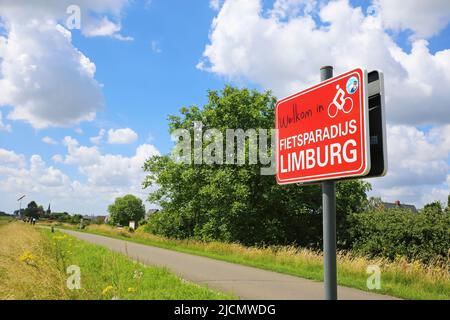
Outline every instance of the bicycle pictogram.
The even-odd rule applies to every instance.
[[[349,97],[345,97],[345,92],[338,84],[336,87],[337,91],[338,90],[334,98],[332,103],[329,105],[328,110],[328,114],[330,118],[335,118],[340,110],[347,114],[352,111],[353,107],[353,100]]]

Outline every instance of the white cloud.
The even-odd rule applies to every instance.
[[[15,162],[6,163],[2,162],[0,164],[0,189],[5,197],[1,202],[15,201],[16,194],[22,193],[46,192],[47,188],[57,188],[60,190],[68,184],[69,180],[68,176],[64,174],[59,170],[52,167],[46,167],[45,163],[39,155],[32,155],[28,163],[26,163],[24,156],[13,153],[15,152],[0,149],[0,153],[5,154],[5,152],[9,155],[9,159]],[[10,195],[10,198],[6,197],[6,193]]]
[[[135,142],[138,138],[138,134],[133,130],[129,128],[123,128],[121,129],[110,129],[106,132],[105,128],[100,130],[97,136],[91,137],[90,140],[94,145],[99,145],[107,133],[107,143],[112,144],[129,144]]]
[[[144,177],[144,174],[142,168],[144,161],[151,156],[159,154],[155,147],[151,145],[145,144],[138,147],[134,156],[128,158],[120,155],[112,155],[108,154],[100,156],[95,163],[91,163],[87,165],[80,166],[79,169],[84,175],[88,177],[88,182],[92,185],[100,187],[114,187],[121,188],[125,187],[138,189],[142,182]]]
[[[80,146],[78,141],[70,136],[66,136],[63,141],[64,145],[68,148],[68,153],[65,159],[65,163],[68,164],[81,166],[88,165],[95,163],[97,163],[100,156],[100,152],[96,146],[90,147],[84,146]]]
[[[54,202],[62,196],[67,197],[74,194],[70,179],[67,175],[52,166],[48,167],[39,155],[32,155],[27,162],[22,155],[16,155],[24,160],[23,166],[19,167],[7,167],[0,163],[0,189],[2,196],[2,205],[4,210],[15,211],[17,204],[16,199],[19,194],[27,194],[27,201],[35,200],[43,204],[50,202]]]
[[[9,119],[26,121],[36,128],[45,128],[51,126],[70,126],[80,122],[93,120],[97,112],[105,106],[100,84],[95,80],[95,64],[72,44],[70,31],[63,27],[69,17],[66,10],[70,5],[78,5],[81,10],[81,33],[98,36],[110,36],[123,40],[130,39],[119,34],[121,13],[129,0],[91,0],[29,1],[3,0],[0,9],[0,16],[5,35],[0,38],[0,105],[13,106],[12,111],[7,115]]]
[[[66,126],[94,119],[95,113],[103,108],[103,99],[99,83],[94,79],[95,65],[79,51],[72,46],[70,37],[63,29],[52,22],[42,23],[33,20],[26,23],[16,23],[12,21],[9,25],[8,42],[1,66],[0,91],[0,105],[13,105],[13,109],[7,117],[14,120],[22,120],[28,122],[35,128],[45,128],[49,126]]]
[[[52,160],[63,166],[67,165],[74,166],[80,175],[80,179],[72,179],[60,169],[47,165],[39,155],[32,155],[27,162],[24,156],[5,149],[0,149],[0,191],[2,202],[2,209],[12,211],[16,208],[17,194],[26,194],[29,201],[34,200],[41,204],[52,203],[52,210],[65,210],[72,213],[93,214],[105,214],[108,206],[117,197],[129,193],[134,194],[145,200],[150,190],[143,190],[141,184],[145,176],[142,166],[147,158],[160,153],[153,145],[145,144],[138,146],[134,155],[127,157],[121,155],[103,154],[95,147],[82,146],[74,139],[67,136],[64,140],[67,148],[67,153],[64,157],[60,155],[53,155]]]
[[[101,143],[101,141],[103,138],[106,132],[104,129],[100,129],[99,134],[96,136],[90,138],[91,143],[95,144],[97,145]]]
[[[19,168],[24,166],[25,160],[24,156],[22,155],[16,154],[15,152],[8,150],[0,148],[0,166],[5,167],[15,167]]]
[[[111,144],[129,144],[135,142],[138,138],[138,136],[136,132],[129,128],[122,128],[124,129],[120,129],[114,130],[112,129],[108,130],[108,143]]]
[[[379,179],[370,180],[374,187],[374,194],[383,196],[383,198],[391,201],[400,200],[420,205],[436,200],[445,201],[450,193],[450,186],[449,182],[450,170],[449,160],[450,146],[450,125],[436,127],[427,132],[420,131],[420,130],[410,126],[400,125],[388,126],[388,135],[387,139],[388,143],[389,167],[387,176]]]
[[[7,124],[4,124],[3,120],[3,116],[1,110],[0,112],[0,131],[12,132],[11,131],[11,125]]]
[[[419,180],[421,184],[428,185],[443,184],[450,169],[448,162],[448,155],[450,151],[450,144],[445,142],[445,134],[450,132],[450,125],[442,127],[437,127],[426,133],[410,126],[388,126],[388,153],[390,157],[390,166],[393,172],[387,176],[390,178],[383,179],[385,185],[409,185]]]
[[[408,29],[414,32],[416,37],[429,37],[435,35],[447,26],[450,21],[450,2],[447,0],[430,0],[426,1],[420,0],[409,0],[406,2],[403,0],[375,0],[375,6],[379,8],[379,13],[381,16],[386,27],[399,31]]]
[[[83,30],[83,34],[89,37],[108,36],[123,41],[130,41],[134,40],[133,37],[128,36],[124,36],[119,33],[122,27],[120,23],[113,22],[106,16],[101,19],[93,22],[87,25]]]
[[[120,34],[114,34],[113,37],[114,38],[121,41],[134,41],[134,38],[130,36],[124,36]]]
[[[428,45],[425,41],[415,38],[413,45],[413,50],[409,53],[403,50],[386,31],[381,16],[364,15],[361,8],[354,8],[345,0],[332,1],[318,6],[313,1],[276,1],[274,7],[264,11],[260,0],[229,0],[224,3],[211,26],[210,41],[204,51],[204,57],[198,65],[200,69],[215,73],[235,81],[246,80],[272,90],[279,97],[294,93],[319,81],[319,68],[323,65],[334,65],[336,75],[358,66],[365,66],[369,69],[380,69],[385,72],[388,112],[388,121],[402,124],[439,124],[446,123],[450,117],[450,110],[448,103],[450,94],[450,50],[442,50],[433,54],[428,51]]]
[[[42,141],[47,144],[53,145],[57,145],[58,143],[57,141],[52,138],[48,136],[46,136],[42,138]]]
[[[217,11],[221,9],[220,8],[222,4],[223,0],[210,0],[209,3],[210,8]]]
[[[52,160],[56,163],[63,163],[64,161],[63,157],[61,156],[63,155],[57,154],[56,154],[52,156]]]
[[[142,166],[145,160],[151,156],[159,154],[158,150],[152,145],[148,144],[144,144],[137,147],[135,155],[131,157],[125,157],[121,155],[103,154],[100,152],[97,146],[88,147],[79,144],[77,140],[69,136],[64,138],[64,143],[67,148],[67,154],[64,159],[64,163],[76,166],[81,173],[87,177],[89,182],[96,186],[101,186],[105,187],[115,185],[128,185],[131,187],[135,182],[138,186],[143,181],[137,181],[143,177]],[[127,181],[131,177],[139,177],[131,181]]]
[[[115,34],[119,31],[121,30],[121,26],[111,21],[106,17],[104,17],[100,20],[96,22],[98,23],[94,24],[90,24],[88,28],[84,30],[84,34],[91,37],[100,36],[111,36]]]
[[[0,58],[2,58],[4,56],[7,44],[7,38],[3,37],[4,36],[0,36]],[[1,23],[0,26],[1,28]]]
[[[290,17],[294,17],[302,13],[309,13],[313,11],[317,6],[317,0],[276,0],[273,5],[273,7],[270,11],[270,15],[275,18],[280,19],[285,19]]]
[[[33,1],[2,0],[2,6],[0,9],[0,15],[14,15],[19,19],[26,20],[32,17],[36,18],[41,17],[44,19],[65,19],[69,17],[66,11],[69,6],[74,5],[78,6],[81,10],[81,19],[93,19],[100,14],[110,14],[117,17],[120,15],[125,6],[129,4],[130,0],[60,0],[56,1],[52,0]]]

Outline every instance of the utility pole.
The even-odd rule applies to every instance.
[[[335,181],[330,180],[322,182],[322,196],[323,218],[323,241],[324,263],[324,277],[325,299],[328,300],[337,300],[337,277],[336,254],[336,200]],[[333,77],[333,66],[325,66],[320,69],[321,82]]]
[[[25,198],[26,195],[21,196],[19,199],[16,200],[19,202],[19,209],[18,216],[21,217],[21,202],[23,198]]]

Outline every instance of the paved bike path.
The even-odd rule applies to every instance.
[[[241,299],[262,300],[268,299],[281,300],[309,300],[324,299],[324,292],[323,283],[274,272],[203,257],[136,243],[103,236],[69,230],[60,230],[80,239],[93,243],[127,255],[132,259],[148,265],[164,266],[184,279],[203,285],[236,295]],[[397,299],[392,297],[340,286],[338,290],[338,299],[361,300],[386,300]]]

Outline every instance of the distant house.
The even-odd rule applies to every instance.
[[[415,206],[414,205],[404,204],[398,200],[393,203],[386,202],[382,202],[382,204],[386,209],[399,208],[400,208],[412,211],[413,213],[417,213],[418,212]]]
[[[145,215],[145,220],[147,220],[154,214],[160,211],[159,209],[149,209]]]
[[[91,222],[89,223],[100,224],[107,223],[106,218],[107,220],[107,216],[105,215],[99,215],[97,216],[94,215],[90,216],[84,216],[83,219],[88,220]]]
[[[103,215],[98,215],[100,216],[96,216],[94,220],[98,221],[96,222],[107,223],[108,217],[109,216]]]

